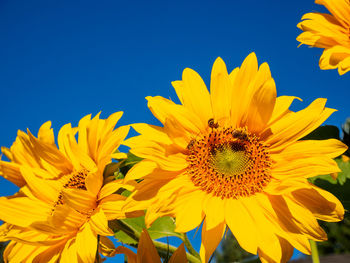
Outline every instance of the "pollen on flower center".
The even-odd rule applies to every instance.
[[[216,127],[210,130],[208,134],[200,136],[190,142],[187,148],[188,152],[187,160],[189,164],[187,170],[187,172],[194,184],[206,192],[222,198],[236,198],[249,196],[262,191],[271,179],[270,171],[271,161],[267,150],[267,146],[256,136],[248,132],[246,128],[241,128],[235,129],[230,127],[228,128]]]
[[[237,175],[245,171],[246,167],[251,163],[249,158],[245,152],[244,145],[237,142],[233,142],[225,144],[215,145],[211,151],[211,158],[209,162],[212,167],[220,173],[225,175],[232,176]]]
[[[87,174],[88,176],[89,171],[85,169],[82,169],[82,170],[74,172],[68,176],[68,177],[63,185],[63,188],[78,189],[87,190],[86,188],[85,181]],[[62,190],[59,194],[58,199],[54,204],[54,206],[53,211],[56,206],[64,204]]]

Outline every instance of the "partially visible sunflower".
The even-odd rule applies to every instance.
[[[293,247],[306,254],[310,253],[309,239],[319,241],[326,240],[326,234],[318,224],[317,219],[328,221],[338,221],[343,218],[344,210],[338,199],[331,194],[309,183],[307,178],[321,174],[325,174],[340,171],[333,158],[343,153],[347,147],[339,141],[334,139],[317,141],[300,139],[315,129],[329,117],[335,110],[325,107],[326,99],[317,99],[305,109],[295,112],[288,109],[296,97],[284,96],[276,97],[276,87],[268,66],[265,62],[258,68],[257,57],[252,53],[244,61],[241,67],[228,74],[225,64],[220,57],[214,63],[211,76],[210,94],[200,76],[194,71],[188,68],[184,70],[181,81],[176,81],[172,83],[181,102],[180,105],[162,97],[147,97],[149,108],[164,126],[160,127],[146,124],[134,124],[133,128],[141,134],[125,141],[131,152],[145,159],[132,168],[126,176],[126,180],[143,179],[129,198],[125,207],[127,211],[147,208],[145,220],[148,227],[157,217],[172,216],[176,218],[176,232],[187,232],[197,227],[203,222],[200,255],[203,262],[207,262],[225,233],[226,227],[230,228],[242,248],[253,254],[258,254],[262,262],[286,262],[293,253]]]
[[[114,193],[121,188],[129,189],[133,186],[124,185],[120,179],[104,184],[104,169],[111,159],[125,157],[125,154],[115,152],[128,133],[129,127],[125,125],[114,130],[115,125],[122,115],[122,112],[117,112],[105,120],[100,119],[98,115],[92,119],[89,115],[81,119],[77,128],[72,128],[70,124],[64,125],[60,130],[58,136],[59,149],[55,144],[54,138],[50,123],[46,123],[41,127],[37,138],[30,133],[19,132],[16,140],[11,149],[2,148],[3,153],[9,158],[11,162],[1,161],[0,166],[0,174],[21,187],[19,192],[13,196],[0,198],[0,219],[7,223],[1,229],[2,240],[12,240],[4,251],[4,261],[15,262],[94,262],[98,245],[98,236],[114,235],[108,226],[108,220],[119,218],[125,218],[125,213],[121,211],[121,207],[124,203],[125,197]]]
[[[160,257],[146,229],[144,229],[141,234],[137,250],[137,255],[132,251],[124,246],[120,246],[115,249],[114,254],[126,254],[129,263],[161,263]],[[186,251],[183,242],[172,255],[167,263],[187,263]]]
[[[319,13],[307,13],[302,18],[303,21],[298,24],[297,27],[304,31],[296,38],[300,43],[315,47],[324,48],[324,50],[319,62],[320,69],[332,69],[337,68],[340,75],[344,74],[350,70],[350,0],[316,0],[315,3],[326,6],[325,7],[329,10],[331,14]]]

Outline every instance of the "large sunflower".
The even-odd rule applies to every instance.
[[[164,126],[160,127],[146,124],[134,124],[134,129],[141,134],[125,141],[133,153],[145,159],[131,169],[126,180],[143,179],[127,202],[126,210],[147,208],[146,221],[148,226],[157,218],[166,215],[176,217],[176,232],[187,232],[202,224],[202,242],[200,253],[203,262],[207,262],[223,236],[227,225],[235,236],[242,248],[253,254],[258,254],[263,262],[285,262],[292,254],[294,247],[306,254],[310,253],[309,239],[319,241],[326,240],[326,234],[318,224],[317,219],[328,221],[338,221],[343,218],[344,210],[340,202],[331,194],[307,182],[308,177],[340,171],[337,165],[332,159],[345,151],[347,146],[337,140],[300,140],[327,119],[336,110],[325,108],[326,99],[317,99],[305,109],[294,113],[288,109],[295,97],[286,96],[276,97],[275,83],[270,73],[268,65],[264,62],[259,68],[256,57],[252,52],[245,60],[240,68],[236,68],[229,75],[222,59],[218,57],[213,66],[209,93],[201,77],[192,69],[185,69],[181,81],[172,82],[182,106],[160,96],[147,97],[149,108]]]
[[[108,220],[126,217],[121,210],[125,197],[113,193],[122,187],[129,188],[120,181],[114,181],[104,184],[105,179],[103,173],[107,164],[111,162],[112,157],[119,158],[126,155],[115,152],[128,133],[129,127],[125,126],[113,129],[123,113],[119,112],[112,115],[106,120],[100,119],[98,114],[93,120],[89,115],[81,119],[77,128],[73,128],[68,124],[62,127],[58,135],[58,148],[55,144],[53,133],[48,122],[41,127],[37,138],[30,133],[19,132],[16,141],[10,149],[2,148],[4,154],[9,158],[11,162],[1,161],[0,174],[21,187],[19,192],[13,196],[0,198],[0,219],[6,223],[0,228],[1,240],[11,240],[4,253],[4,261],[15,262],[94,262],[99,240],[98,236],[114,235],[108,226]],[[78,133],[78,142],[75,138]]]
[[[321,69],[332,69],[337,68],[340,75],[344,74],[350,70],[350,0],[316,0],[315,3],[323,5],[329,10],[331,14],[317,13],[307,13],[302,18],[303,21],[296,26],[305,32],[303,32],[296,38],[300,43],[315,47],[324,48],[324,51],[320,59],[319,64]]]

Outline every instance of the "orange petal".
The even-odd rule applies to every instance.
[[[147,230],[144,229],[141,234],[139,241],[137,253],[137,262],[152,263],[161,263],[161,261],[157,251],[147,231]]]
[[[211,256],[219,244],[224,234],[226,228],[226,224],[223,222],[216,226],[216,227],[209,230],[205,230],[207,229],[206,225],[206,221],[205,220],[202,229],[202,241],[200,251],[200,255],[202,262],[208,262]]]
[[[188,262],[186,254],[186,252],[183,242],[176,250],[173,254],[169,260],[169,263],[183,263]]]

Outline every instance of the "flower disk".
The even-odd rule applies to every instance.
[[[242,129],[224,128],[219,127],[210,131],[209,134],[195,140],[192,140],[188,146],[189,153],[187,159],[189,165],[186,171],[194,184],[206,192],[222,198],[233,198],[246,197],[261,192],[271,179],[270,169],[271,165],[271,161],[267,151],[267,147],[254,135],[247,132],[246,128]]]

